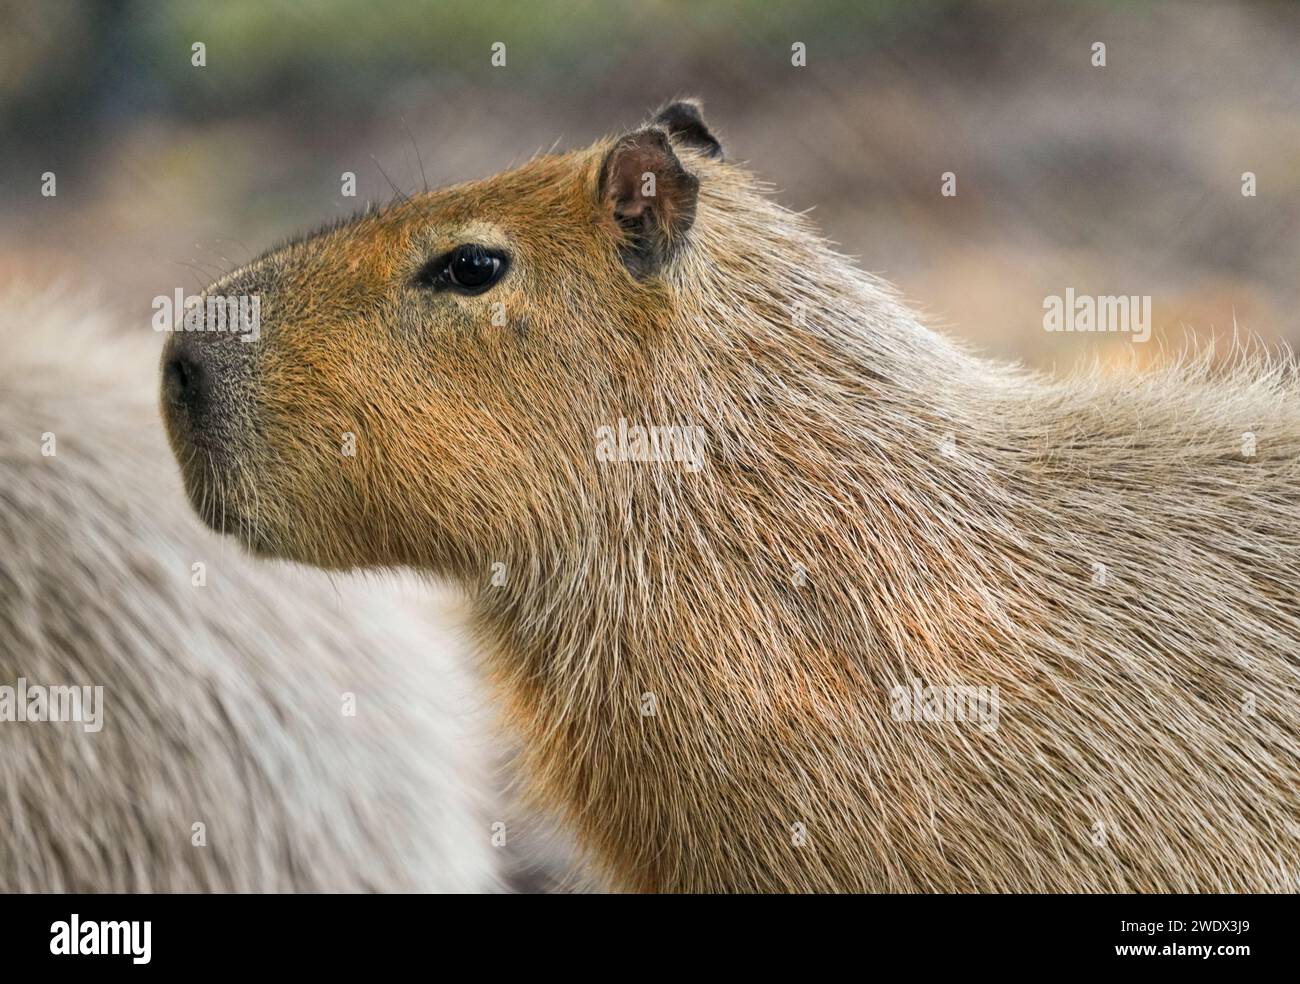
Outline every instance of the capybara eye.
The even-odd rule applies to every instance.
[[[497,282],[507,269],[508,263],[505,253],[475,244],[465,244],[426,263],[414,279],[414,285],[436,289],[453,289],[463,293],[473,294],[482,292]]]
[[[452,252],[447,274],[449,280],[452,285],[470,291],[484,290],[496,280],[502,268],[501,260],[483,247],[476,245],[464,245],[457,248]]]

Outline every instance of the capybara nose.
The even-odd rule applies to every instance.
[[[206,412],[211,390],[210,372],[203,365],[200,351],[186,336],[180,335],[173,338],[170,350],[164,364],[164,385],[167,396],[174,406],[188,414],[192,422],[196,422]]]

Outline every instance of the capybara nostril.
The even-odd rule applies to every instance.
[[[164,376],[167,395],[174,405],[185,410],[195,420],[205,412],[210,388],[208,374],[199,359],[194,347],[181,337],[174,344],[164,366]]]

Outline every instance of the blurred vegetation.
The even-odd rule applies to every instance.
[[[901,34],[938,23],[959,3],[898,0],[806,0],[795,5],[759,0],[718,0],[705,4],[676,0],[575,0],[549,3],[527,0],[469,4],[433,0],[169,0],[0,0],[0,119],[9,131],[35,122],[64,132],[74,126],[115,123],[136,114],[167,113],[203,119],[268,104],[329,105],[342,112],[366,108],[376,92],[414,77],[435,76],[452,90],[463,85],[517,85],[520,75],[537,80],[565,79],[569,85],[635,83],[626,72],[668,41],[691,63],[788,50],[792,31],[826,55],[886,46]],[[511,76],[493,72],[486,57],[492,43],[508,40]],[[195,73],[190,62],[190,45],[198,40],[207,45],[208,71]]]

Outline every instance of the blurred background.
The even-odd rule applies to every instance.
[[[1046,334],[1041,326],[1045,294],[1152,294],[1155,334],[1180,344],[1184,334],[1231,333],[1233,321],[1268,338],[1300,341],[1300,8],[1291,3],[927,2],[908,0],[489,2],[226,0],[1,0],[0,5],[0,277],[93,285],[138,330],[148,330],[151,297],[203,284],[289,235],[403,191],[486,175],[554,145],[567,149],[637,122],[669,96],[698,95],[732,160],[748,161],[790,208],[806,211],[861,265],[894,281],[932,323],[995,354],[1050,368],[1132,347],[1124,336]],[[343,171],[358,174],[357,199],[340,196]],[[957,197],[940,196],[940,174],[957,174]],[[41,197],[41,174],[57,174],[57,197]],[[1242,172],[1257,174],[1258,197],[1241,195]],[[506,43],[506,67],[491,65],[491,45]],[[807,66],[791,65],[792,43],[806,44]],[[1091,65],[1096,41],[1106,43],[1106,67]],[[191,65],[193,43],[206,45],[206,66]]]

